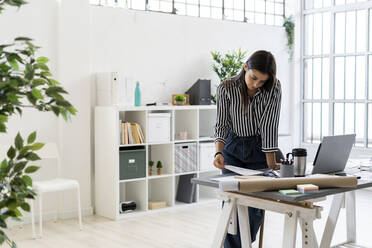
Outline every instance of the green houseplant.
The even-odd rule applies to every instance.
[[[217,75],[221,83],[223,81],[238,74],[239,70],[240,71],[244,64],[244,58],[246,55],[246,51],[243,52],[240,48],[238,51],[235,51],[229,52],[223,55],[219,52],[216,51],[212,51],[211,53],[214,63],[212,66],[213,70]],[[212,95],[211,98],[214,103],[216,103],[216,95]]]
[[[153,171],[152,167],[154,166],[154,161],[149,161],[149,175],[152,176],[153,175]]]
[[[291,59],[293,58],[293,54],[294,38],[294,29],[295,25],[292,19],[294,18],[291,16],[289,17],[284,17],[283,28],[284,26],[287,36],[287,45],[289,54]]]
[[[162,174],[162,170],[163,166],[161,161],[157,161],[157,166],[156,164],[157,170],[157,174],[160,175]]]
[[[17,37],[13,42],[6,44],[0,44],[0,132],[6,133],[6,127],[9,117],[16,114],[22,115],[22,109],[27,108],[32,108],[46,112],[52,111],[56,116],[62,115],[65,120],[69,119],[71,115],[74,115],[77,111],[63,96],[66,92],[57,81],[53,79],[48,67],[48,58],[44,57],[37,57],[36,53],[39,47],[34,45],[31,39],[26,37]],[[15,137],[14,144],[8,149],[5,157],[0,158],[0,245],[5,243],[12,247],[16,247],[15,242],[10,240],[5,232],[8,217],[19,221],[22,215],[21,210],[28,212],[30,207],[26,200],[33,199],[36,195],[32,188],[32,180],[29,174],[33,173],[38,170],[38,166],[34,164],[29,164],[41,159],[35,151],[42,149],[44,144],[36,142],[36,132],[32,132],[28,137],[26,143],[19,133]],[[0,2],[0,15],[6,6],[20,7],[27,3],[22,0],[4,0]]]
[[[184,105],[185,103],[185,101],[186,99],[184,95],[176,95],[174,99],[175,100],[175,104],[178,105]]]

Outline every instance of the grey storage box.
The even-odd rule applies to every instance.
[[[196,143],[182,143],[178,144],[175,144],[175,172],[178,173],[197,171],[197,167],[196,148]]]
[[[146,153],[145,149],[138,149],[134,150],[120,150],[119,152],[120,170],[119,175],[120,173],[120,180],[121,180],[144,177],[146,176]]]

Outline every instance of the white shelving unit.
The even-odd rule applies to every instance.
[[[213,168],[211,162],[211,171],[199,171],[200,166],[198,163],[196,171],[179,173],[175,173],[174,145],[180,143],[196,142],[198,158],[199,154],[199,142],[213,142],[214,125],[216,118],[216,106],[212,105],[204,106],[167,106],[145,107],[95,107],[95,192],[96,214],[115,220],[142,213],[160,211],[148,209],[148,201],[166,201],[167,208],[197,204],[215,199],[216,194],[215,190],[196,185],[195,203],[189,204],[175,201],[176,197],[178,181],[181,175],[194,174],[198,177],[204,177],[219,174],[219,170]],[[147,117],[149,113],[171,113],[171,123],[170,127],[171,138],[170,142],[149,143],[137,144],[121,145],[119,124],[121,121],[138,123],[141,127],[147,140],[148,129],[149,130]],[[146,176],[142,178],[119,180],[119,150],[132,147],[145,148],[146,152]],[[162,161],[163,165],[162,175],[156,175],[156,168],[152,177],[148,175],[148,160]],[[119,214],[119,204],[124,201],[136,201],[137,208],[134,212]],[[180,140],[178,134],[182,131],[187,131],[188,135],[187,140]]]

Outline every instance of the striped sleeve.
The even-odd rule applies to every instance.
[[[229,110],[230,106],[230,100],[226,89],[221,83],[217,88],[216,94],[217,98],[217,116],[214,135],[215,137],[215,142],[220,141],[224,143],[225,145],[225,141],[227,137],[228,133],[231,129],[231,122]]]
[[[262,152],[274,152],[278,150],[278,130],[280,113],[281,103],[281,85],[278,80],[270,97],[266,112],[265,112],[260,126],[262,142]]]

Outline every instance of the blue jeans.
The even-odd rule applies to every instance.
[[[222,152],[225,164],[232,165],[244,168],[251,169],[263,169],[267,168],[266,157],[265,153],[260,149],[262,149],[261,136],[239,137],[234,133],[230,131],[230,132],[227,138],[226,143]],[[251,233],[251,239],[253,243],[256,239],[256,237],[259,227],[261,226],[264,213],[264,210],[250,207],[248,207],[249,221]],[[227,233],[226,238],[224,244],[224,248],[241,248],[241,243],[239,225],[238,220],[236,220],[237,226],[237,235],[234,235]],[[224,174],[233,173],[225,168],[222,172]]]

